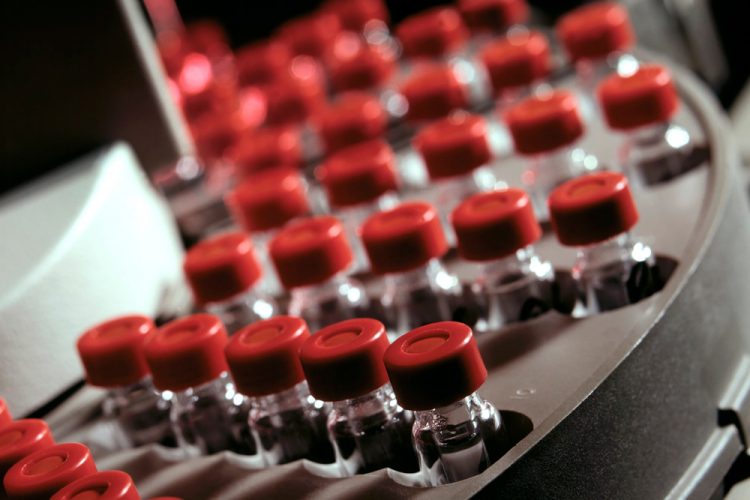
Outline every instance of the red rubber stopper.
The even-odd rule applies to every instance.
[[[296,125],[305,120],[325,102],[325,97],[320,69],[317,62],[307,57],[300,56],[293,59],[289,74],[269,85],[261,87],[266,101],[266,126],[277,126]]]
[[[111,388],[134,384],[150,373],[143,352],[143,346],[148,337],[155,332],[156,327],[150,318],[140,315],[129,315],[116,318],[99,324],[88,330],[79,337],[76,344],[78,352],[86,373],[86,379],[91,385]]]
[[[252,175],[259,171],[283,165],[297,167],[302,163],[302,154],[299,133],[291,128],[282,127],[278,128],[264,128],[245,135],[240,139],[235,147],[228,154],[239,177],[244,177]]]
[[[190,123],[190,130],[199,156],[203,159],[209,161],[220,160],[238,142],[249,127],[242,115],[238,112],[227,114],[217,112],[205,114]]]
[[[300,358],[312,395],[323,401],[340,401],[362,396],[382,386],[389,381],[383,362],[383,355],[389,344],[384,325],[377,320],[365,318],[342,321],[321,329],[304,343],[300,351]]]
[[[491,42],[481,51],[480,56],[481,61],[488,73],[494,93],[497,96],[510,89],[527,87],[549,75],[551,67],[551,57],[549,45],[546,38],[542,33],[534,31],[524,31],[518,33],[514,33],[505,38]]]
[[[349,33],[344,33],[337,38],[326,57],[326,62],[332,87],[338,92],[350,90],[366,90],[384,85],[394,72],[396,67],[395,54],[384,47],[371,45],[362,40],[359,36]]]
[[[12,416],[10,412],[4,399],[0,397],[0,428],[12,422]]]
[[[330,204],[335,207],[346,207],[364,203],[373,202],[383,195],[396,190],[398,186],[394,155],[393,151],[386,141],[380,140],[373,140],[344,148],[330,156],[316,171],[317,178],[324,187]]]
[[[457,49],[468,39],[468,32],[458,11],[451,7],[436,7],[413,15],[402,21],[396,28],[396,34],[402,45],[404,55],[411,58],[437,58]]]
[[[218,317],[208,314],[195,314],[169,322],[147,341],[144,351],[147,361],[152,371],[154,384],[160,390],[180,391],[205,384],[215,379],[228,369],[224,353],[228,337],[226,330]]]
[[[452,115],[432,123],[423,128],[415,137],[413,141],[413,147],[422,155],[431,180],[468,175],[477,168],[490,162],[492,158],[492,154],[487,137],[487,123],[481,116],[464,113]]]
[[[288,44],[294,54],[315,57],[321,56],[341,31],[341,25],[338,17],[332,12],[320,11],[309,15],[291,20],[282,25],[279,31],[280,38]]]
[[[408,108],[405,119],[413,123],[435,120],[446,116],[453,110],[468,107],[468,98],[461,83],[457,78],[453,70],[449,66],[435,65],[418,68],[414,74],[401,86],[400,91],[408,103]]]
[[[141,500],[134,483],[132,479],[127,473],[117,470],[110,470],[108,471],[100,471],[79,479],[67,485],[52,496],[51,500]]]
[[[271,40],[249,44],[239,49],[236,54],[236,63],[239,82],[241,86],[252,86],[270,84],[287,73],[291,58],[289,47],[279,41]]]
[[[490,31],[497,32],[503,31],[512,25],[524,23],[527,19],[529,14],[529,9],[525,0],[458,0],[458,7],[466,25],[474,32]]]
[[[331,216],[318,216],[294,221],[283,228],[273,239],[270,244],[270,254],[281,283],[288,289],[322,283],[348,268],[352,261],[353,257],[343,226],[339,220]]]
[[[454,403],[472,394],[483,384],[487,377],[487,371],[470,327],[458,322],[446,321],[429,324],[415,329],[398,338],[387,350],[384,357],[384,362],[399,404],[406,409],[415,410],[429,410]]]
[[[505,121],[509,129],[514,142],[516,151],[521,154],[530,155],[550,152],[556,149],[572,144],[584,134],[584,126],[578,110],[577,100],[573,94],[567,91],[555,91],[544,95],[529,98],[514,106],[505,113]]]
[[[65,486],[80,478],[87,476],[96,472],[96,467],[90,451],[87,447],[79,443],[64,443],[42,449],[28,455],[10,468],[4,478],[4,486],[8,497],[12,500],[49,500],[52,495]]]
[[[431,205],[423,202],[410,202],[402,204],[391,210],[374,214],[366,220],[361,229],[362,238],[373,272],[377,274],[399,273],[418,268],[431,260],[447,253],[448,247],[437,212]]]
[[[278,316],[267,320],[257,322],[242,329],[233,336],[228,345],[225,352],[232,376],[239,392],[251,396],[261,396],[277,393],[291,388],[305,379],[299,357],[299,350],[310,334],[307,325],[302,318],[287,316]]]
[[[654,125],[669,121],[676,112],[679,106],[679,98],[670,73],[666,68],[656,65],[646,65],[640,67],[635,73],[629,76],[611,75],[600,86],[598,90],[599,99],[607,122],[611,128],[619,130],[630,130],[645,126]]]
[[[575,61],[604,59],[613,53],[627,50],[634,44],[634,34],[626,8],[614,2],[596,2],[578,8],[563,16],[557,23],[556,32],[571,60]]]
[[[357,32],[363,32],[373,22],[378,22],[383,24],[387,24],[389,20],[389,15],[385,3],[381,0],[330,0],[324,4],[324,8],[337,16],[342,27],[346,30]]]
[[[206,239],[198,243],[189,249],[183,263],[183,269],[195,301],[199,305],[221,302],[246,292],[261,278],[262,268],[255,255],[251,240],[244,233],[236,232],[222,234]]]
[[[50,447],[55,444],[51,431],[44,420],[34,419],[20,419],[8,424],[0,429],[0,479],[17,462],[32,453]]]
[[[461,257],[467,260],[480,261],[499,259],[512,254],[540,239],[542,231],[536,219],[530,198],[523,190],[515,188],[476,194],[465,200],[453,211],[451,218],[458,242],[458,250]]]
[[[388,125],[388,117],[379,100],[373,95],[362,92],[350,92],[342,95],[334,102],[321,109],[316,115],[312,117],[312,121],[321,138],[327,153],[331,153],[344,147],[371,139],[380,138],[385,132]]]
[[[210,63],[205,57],[199,54],[190,54],[186,59],[183,67],[177,79],[177,83],[182,96],[183,112],[189,123],[207,114],[224,114],[236,109],[239,103],[238,89],[234,80],[229,78],[218,78],[213,75]]]
[[[638,221],[639,215],[626,178],[622,174],[614,172],[602,172],[587,175],[565,182],[554,190],[550,195],[548,202],[552,227],[560,243],[567,246],[586,246],[604,241],[630,230]]]
[[[279,167],[271,170],[260,172],[244,180],[228,195],[227,201],[233,213],[243,227],[250,232],[263,231],[279,228],[291,220],[309,213],[309,206],[303,181],[299,173],[295,169]]]

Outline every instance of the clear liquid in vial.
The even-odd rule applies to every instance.
[[[327,436],[326,426],[327,414],[322,411],[308,412],[301,408],[281,412],[276,415],[262,417],[254,421],[254,432],[258,449],[266,457],[266,461],[269,465],[286,463],[303,458],[319,463],[325,464],[334,462],[335,458],[332,446]]]

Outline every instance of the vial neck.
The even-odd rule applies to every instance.
[[[532,259],[536,257],[533,246],[530,245],[519,249],[515,252],[499,259],[484,264],[483,275],[495,277],[495,279],[502,278],[506,276],[516,275],[529,267]]]
[[[222,372],[218,377],[212,380],[198,386],[175,392],[174,397],[176,403],[184,405],[196,400],[206,398],[233,399],[237,394],[227,372]]]
[[[356,431],[371,417],[377,415],[381,416],[383,420],[388,420],[395,416],[401,410],[397,403],[395,395],[389,383],[387,383],[379,388],[364,395],[355,398],[338,401],[333,403],[333,409],[341,415],[345,415],[352,429]]]
[[[345,222],[348,226],[359,228],[364,221],[373,214],[392,208],[398,204],[398,197],[393,193],[385,193],[380,196],[371,200],[353,205],[338,208],[334,211],[339,217],[339,219]]]
[[[473,393],[468,396],[460,400],[448,405],[429,410],[415,411],[417,420],[423,421],[427,420],[440,422],[440,426],[455,426],[465,422],[470,421],[476,418],[478,410],[484,402],[482,398],[476,393]]]
[[[296,302],[306,303],[322,301],[333,296],[342,295],[347,295],[347,290],[354,285],[350,279],[346,276],[344,272],[340,272],[327,280],[320,283],[294,288],[291,292],[292,300]]]
[[[644,148],[668,143],[667,138],[667,133],[672,125],[668,122],[664,122],[638,128],[628,133],[629,138],[633,145],[634,146]]]
[[[307,382],[303,380],[292,387],[277,393],[262,396],[254,398],[255,405],[261,410],[269,414],[278,414],[297,409],[303,408],[309,405],[312,399],[309,390]]]
[[[632,235],[628,232],[624,232],[608,240],[590,246],[577,248],[577,258],[580,268],[591,267],[597,267],[604,264],[615,261],[624,261],[629,259],[633,245],[633,240]]]
[[[437,258],[433,258],[426,263],[414,269],[399,273],[386,275],[385,279],[387,287],[393,289],[410,289],[427,287],[436,288],[444,288],[452,286],[452,280],[446,279],[451,276]],[[445,282],[451,281],[450,285]]]
[[[606,77],[613,72],[617,72],[623,74],[631,74],[638,67],[638,61],[632,55],[621,52],[614,52],[602,58],[591,60],[582,60],[575,63],[575,70],[580,87],[593,91],[598,84]]]

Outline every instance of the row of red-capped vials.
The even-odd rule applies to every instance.
[[[331,464],[332,473],[343,477],[389,467],[404,473],[420,473],[415,482],[433,486],[470,477],[485,470],[512,445],[498,410],[475,393],[488,376],[470,327],[457,322],[437,322],[412,330],[390,345],[384,325],[377,320],[360,318],[334,323],[312,335],[303,319],[282,315],[245,326],[230,339],[218,316],[198,314],[172,321],[157,330],[148,317],[125,316],[97,325],[82,335],[77,345],[90,384],[111,389],[117,410],[111,415],[136,445],[143,444],[143,436],[169,431],[188,455],[207,454],[228,450],[258,457],[264,467],[305,458],[321,464]]]
[[[0,481],[0,496],[13,500],[141,500],[131,477],[124,472],[114,470],[98,471],[90,450],[82,443],[56,443],[51,430],[42,419],[25,419],[13,420],[4,400],[0,397]],[[175,497],[158,497],[151,500],[181,500]]]

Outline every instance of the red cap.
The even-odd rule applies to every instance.
[[[529,12],[528,6],[525,0],[458,0],[458,7],[467,26],[472,30],[477,32],[482,31],[502,31],[515,24],[523,23],[527,20]]]
[[[366,220],[361,229],[362,239],[374,273],[378,274],[397,273],[409,271],[427,263],[430,259],[440,257],[447,252],[448,247],[438,215],[432,206],[423,202],[410,202],[402,204],[391,210],[374,214]]]
[[[422,155],[429,175],[433,179],[439,179],[467,175],[477,168],[488,163],[492,158],[492,154],[487,137],[487,128],[486,121],[481,116],[464,113],[452,115],[435,122],[423,128],[415,137],[413,141],[414,148]]]
[[[493,41],[481,50],[480,58],[488,73],[495,95],[500,95],[504,90],[532,85],[536,81],[544,78],[549,74],[551,67],[550,49],[546,38],[542,33],[534,31],[524,31],[519,33],[514,33],[505,38]]]
[[[270,85],[263,87],[263,91],[266,99],[266,123],[271,126],[282,125],[294,125],[305,120],[318,108],[324,103],[325,98],[317,64],[308,58],[298,58],[292,62],[291,76],[282,78]],[[297,71],[293,68],[302,66],[306,67]]]
[[[326,58],[326,62],[332,87],[337,91],[356,90],[365,90],[382,85],[389,79],[394,72],[396,66],[395,55],[385,47],[371,45],[362,40],[359,36],[349,33],[343,33],[336,39]]]
[[[560,90],[551,92],[541,96],[531,97],[512,107],[505,113],[505,121],[509,129],[518,153],[527,155],[531,155],[549,152],[564,146],[570,145],[584,134],[584,126],[578,111],[578,105],[575,96],[570,92]]]
[[[645,126],[666,122],[676,113],[679,105],[679,98],[670,74],[666,68],[656,65],[646,65],[640,67],[635,73],[629,76],[622,76],[614,74],[606,79],[599,87],[598,94],[607,122],[611,128],[621,130],[629,130]]]
[[[319,11],[306,16],[293,19],[283,24],[279,30],[279,35],[289,46],[295,54],[316,57],[320,57],[333,41],[336,36],[341,30],[339,18],[332,12]]]
[[[563,16],[558,22],[556,28],[557,34],[565,48],[570,59],[574,61],[603,59],[615,52],[627,50],[634,43],[634,36],[633,31],[626,8],[614,2],[596,2],[578,8]]]
[[[322,283],[348,268],[352,261],[353,257],[343,226],[339,220],[332,216],[319,216],[296,220],[284,227],[272,240],[269,247],[271,257],[281,282],[286,289]]]
[[[96,467],[90,451],[87,447],[79,443],[65,443],[52,446],[35,452],[27,456],[11,467],[5,476],[4,485],[7,495],[13,500],[47,500],[56,492],[73,481],[96,472]]]
[[[224,349],[228,339],[226,330],[218,317],[208,314],[196,314],[174,320],[159,329],[155,335],[151,336],[145,346],[145,355],[153,374],[153,380],[156,387],[161,390],[179,391],[202,385],[216,378],[228,369],[224,354]]]
[[[246,230],[253,232],[279,228],[291,220],[309,213],[309,207],[304,184],[302,179],[297,171],[289,168],[279,167],[271,170],[260,172],[248,178],[238,185],[228,196],[227,201],[235,216]]]
[[[321,329],[304,343],[300,351],[300,357],[312,396],[324,401],[339,401],[362,396],[382,386],[389,381],[383,362],[383,355],[389,344],[384,325],[375,319],[359,318],[339,322]]]
[[[454,110],[468,106],[468,98],[461,83],[449,66],[434,65],[418,69],[401,87],[400,91],[408,103],[406,118],[412,122],[430,121],[444,117]]]
[[[241,177],[247,176],[266,169],[283,165],[297,167],[302,163],[302,156],[299,133],[292,128],[281,127],[277,128],[265,128],[254,131],[250,134],[244,136],[229,153],[237,173]]]
[[[10,467],[29,454],[53,446],[55,443],[52,434],[48,426],[43,420],[35,419],[21,419],[8,424],[0,429],[0,477],[3,477]]]
[[[373,21],[378,21],[384,24],[388,22],[389,16],[387,8],[385,4],[382,0],[330,0],[324,4],[324,8],[335,14],[339,19],[340,23],[344,29],[357,32],[363,32],[367,27],[367,25]]]
[[[481,261],[498,259],[512,254],[538,240],[542,236],[542,231],[535,217],[534,210],[529,197],[522,189],[509,188],[501,190],[476,194],[465,200],[452,212],[451,219],[457,237],[459,254],[466,260]]]
[[[189,121],[195,120],[206,114],[217,113],[228,113],[236,109],[239,104],[239,96],[236,82],[230,78],[218,78],[213,75],[210,63],[205,57],[198,54],[192,54],[186,58],[185,63],[178,77],[177,82],[182,97],[183,113]]]
[[[316,172],[318,179],[325,189],[330,204],[335,207],[345,207],[373,201],[388,192],[396,190],[398,185],[397,176],[394,163],[394,153],[388,143],[382,140],[366,141],[340,150],[332,155],[320,166]]]
[[[278,316],[267,320],[257,322],[242,329],[233,336],[225,351],[228,363],[237,388],[240,392],[249,396],[262,396],[287,390],[305,379],[299,359],[299,349],[310,335],[307,325],[302,318],[287,316]]]
[[[470,327],[464,324],[450,321],[429,324],[415,329],[398,338],[386,351],[384,360],[395,394],[400,405],[409,410],[429,410],[454,403],[472,394],[483,384],[487,377],[486,369]]]
[[[85,370],[87,380],[91,385],[103,387],[119,387],[134,384],[150,373],[143,354],[143,345],[147,338],[155,331],[156,327],[150,318],[140,315],[129,315],[120,317],[98,324],[81,335],[77,342],[77,349]]]
[[[278,41],[271,40],[249,44],[239,49],[236,54],[236,63],[239,83],[243,86],[261,85],[271,83],[287,72],[291,59],[291,54],[287,45]]]
[[[7,407],[6,401],[2,398],[0,398],[0,428],[8,424],[12,421],[12,417]]]
[[[362,92],[351,92],[342,95],[334,102],[321,109],[312,119],[325,147],[326,152],[330,153],[349,145],[380,137],[385,133],[388,123],[388,116],[377,98],[370,94]]]
[[[626,178],[622,174],[614,172],[602,172],[585,175],[568,181],[559,186],[551,193],[548,201],[551,225],[561,244],[569,246],[585,246],[601,242],[630,230],[638,221],[639,215]]]
[[[140,500],[141,498],[137,491],[134,483],[132,479],[127,473],[117,470],[104,471],[97,472],[77,480],[67,485],[52,496],[51,500]]]
[[[216,113],[205,114],[190,123],[190,129],[199,156],[206,160],[217,160],[223,158],[224,154],[238,142],[243,134],[248,129],[248,125],[239,111],[230,114]]]
[[[468,37],[468,32],[458,11],[451,7],[435,7],[413,15],[402,21],[396,28],[396,34],[402,45],[405,56],[413,58],[420,57],[430,58],[442,56],[460,47]]]
[[[183,269],[193,294],[196,304],[203,305],[208,303],[224,301],[247,291],[259,280],[262,274],[262,269],[255,255],[251,241],[244,233],[233,232],[219,235],[203,240],[189,249],[183,263]]]

